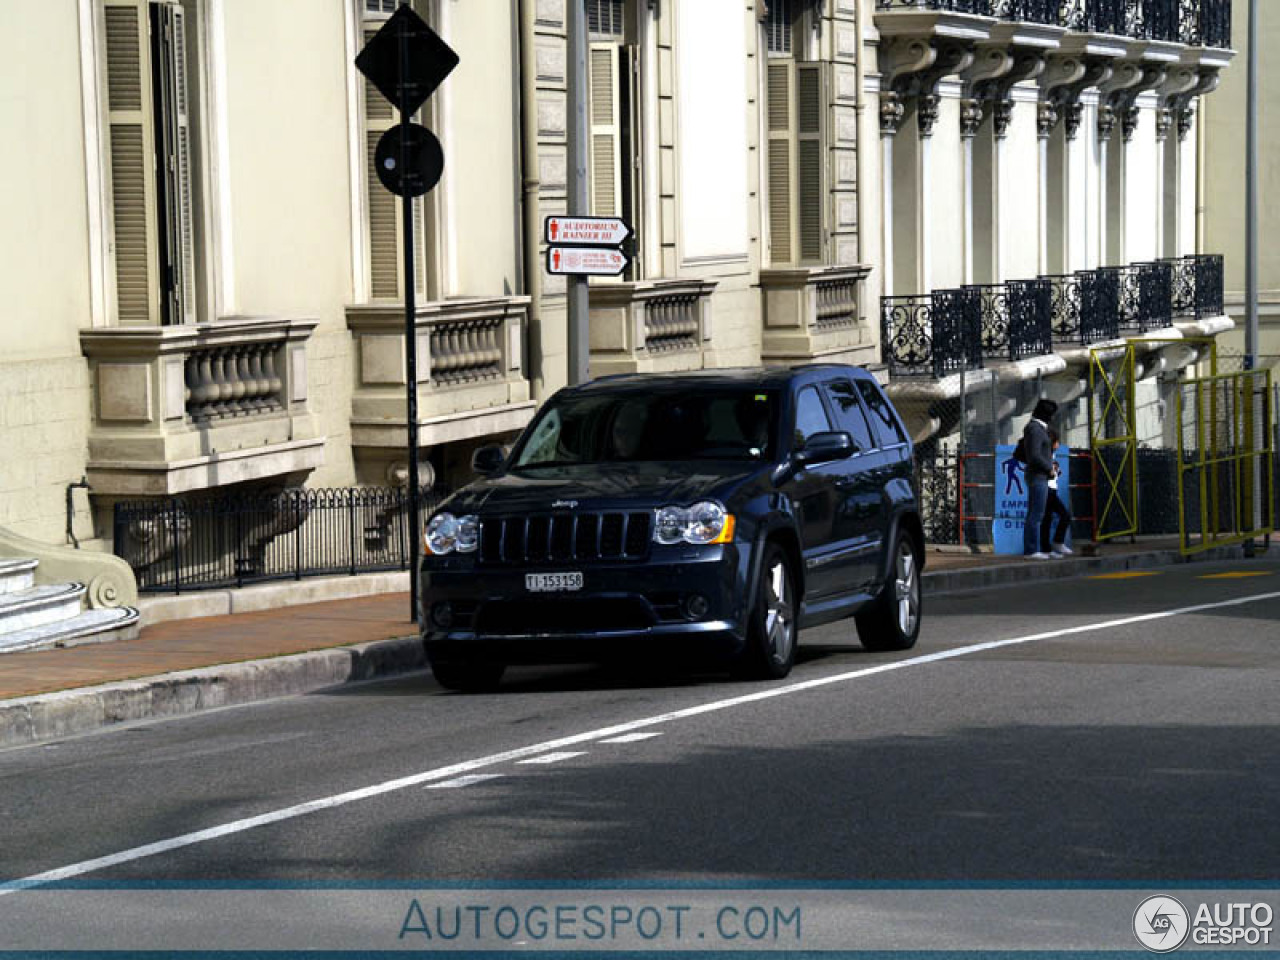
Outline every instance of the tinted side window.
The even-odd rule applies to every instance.
[[[832,427],[816,388],[807,386],[798,393],[796,406],[794,446],[799,448],[814,434],[831,431]]]
[[[876,445],[865,415],[853,387],[848,381],[841,380],[829,382],[824,385],[835,411],[838,430],[847,431],[851,436],[858,451],[863,452],[873,449]]]
[[[882,447],[906,442],[906,438],[892,410],[877,385],[861,380],[856,382],[870,412],[870,419],[879,437]]]

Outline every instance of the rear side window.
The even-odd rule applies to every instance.
[[[800,448],[811,437],[817,433],[828,432],[832,429],[825,409],[815,387],[805,387],[797,395],[793,447]]]
[[[906,438],[896,416],[877,385],[865,380],[858,380],[857,385],[870,412],[870,419],[882,446],[890,446],[907,442]]]
[[[838,429],[848,432],[851,436],[858,451],[864,452],[874,449],[877,444],[873,437],[865,415],[853,387],[849,381],[840,380],[826,383],[825,388],[835,410]]]

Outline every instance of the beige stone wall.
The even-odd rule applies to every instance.
[[[313,317],[320,321],[308,345],[309,402],[319,432],[326,437],[324,464],[307,479],[310,486],[348,485],[354,478],[350,441],[350,400],[352,387],[345,305],[353,301],[349,143],[347,100],[345,22],[340,3],[318,5],[312,0],[278,0],[269,4],[222,3],[227,66],[226,147],[230,195],[225,204],[234,257],[228,284],[232,302],[223,304],[219,313]]]
[[[79,352],[78,330],[91,324],[85,153],[82,125],[78,10],[73,1],[36,4],[0,3],[0,133],[6,146],[0,153],[0,285],[6,300],[0,312],[0,525],[39,539],[62,543],[65,529],[65,484],[81,479],[84,467],[88,413],[87,367]],[[94,537],[83,492],[76,493],[77,536]]]
[[[1231,67],[1223,72],[1218,91],[1201,100],[1204,166],[1201,227],[1204,251],[1225,254],[1225,285],[1229,297],[1240,298],[1245,284],[1245,156],[1247,84],[1247,0],[1233,0],[1233,42],[1238,54]],[[1268,301],[1280,300],[1280,247],[1273,240],[1280,232],[1280,66],[1274,57],[1265,54],[1280,47],[1280,4],[1263,1],[1258,4],[1259,46],[1264,55],[1259,63],[1258,120],[1259,138],[1259,287]]]
[[[0,526],[29,537],[52,543],[65,543],[65,486],[82,479],[87,449],[89,394],[86,364],[79,358],[31,359],[0,363]],[[74,534],[83,541],[103,535],[93,527],[85,491],[74,491]]]

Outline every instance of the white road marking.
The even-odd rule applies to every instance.
[[[544,754],[528,759],[516,761],[520,764],[549,764],[585,755],[585,751],[558,751]]]
[[[607,744],[626,744],[645,740],[661,736],[662,732],[637,732],[598,741]]]
[[[264,826],[383,795],[422,784],[443,781],[489,767],[517,761],[560,749],[753,703],[773,699],[857,679],[1027,643],[1084,634],[1280,598],[1280,591],[1173,609],[1000,640],[995,640],[885,663],[876,666],[775,687],[576,734],[465,761],[298,804],[83,861],[0,884],[0,896],[36,886],[64,880]]]
[[[473,784],[501,778],[502,774],[472,774],[429,785],[425,789],[449,789],[466,787]]]

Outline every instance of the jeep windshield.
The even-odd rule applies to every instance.
[[[711,460],[765,461],[773,457],[778,404],[775,392],[743,388],[696,388],[682,394],[629,391],[605,392],[567,397],[550,403],[524,437],[511,460],[513,470],[602,463]]]

